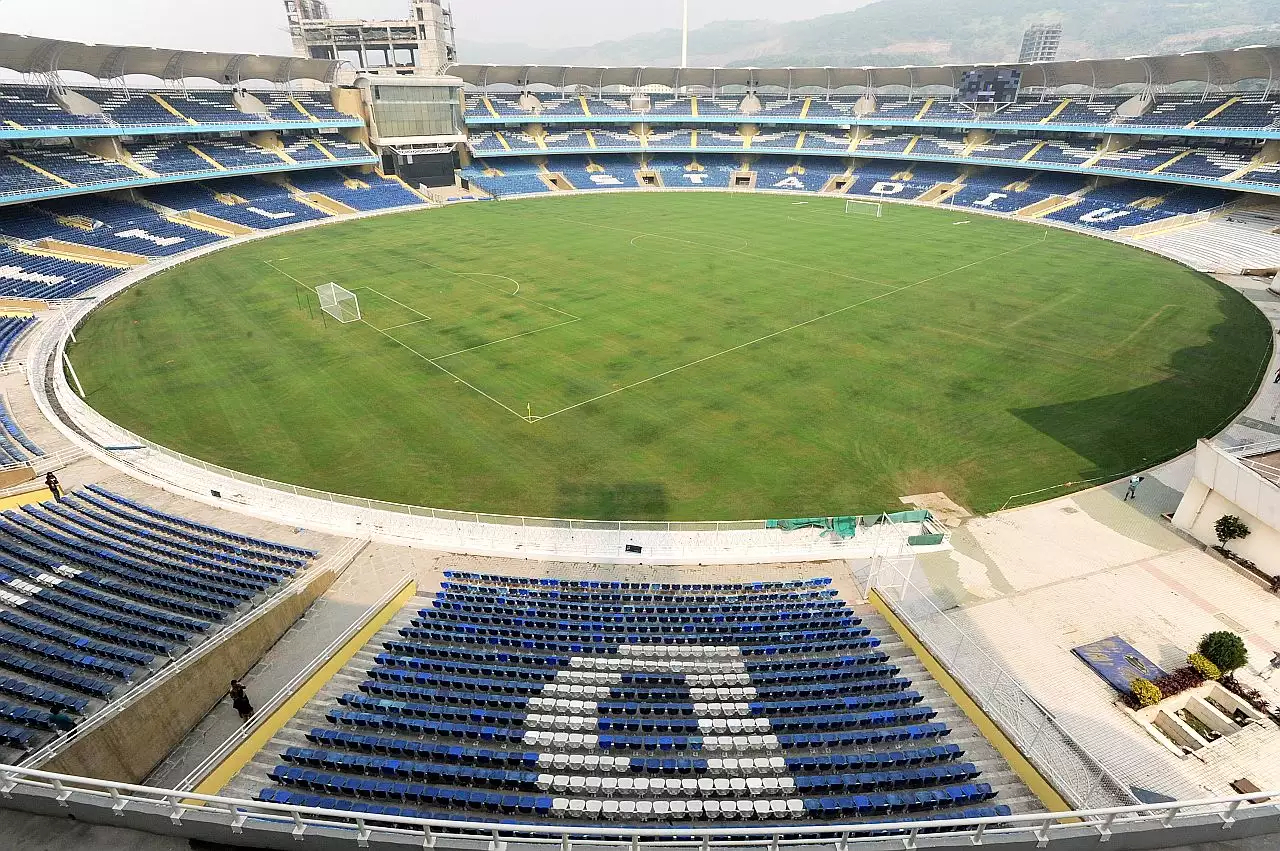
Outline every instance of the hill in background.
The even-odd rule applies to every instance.
[[[1280,41],[1280,0],[958,0],[880,0],[845,13],[786,23],[761,20],[717,22],[690,32],[690,64],[717,66],[822,66],[926,64],[1015,60],[1023,29],[1036,22],[1060,21],[1064,24],[1063,59],[1163,53],[1242,46]],[[461,60],[468,63],[534,63],[584,65],[673,65],[679,63],[679,30],[672,28],[584,47],[545,48],[516,44],[483,44],[460,41]]]

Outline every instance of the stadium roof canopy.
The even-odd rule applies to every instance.
[[[802,88],[837,89],[852,87],[875,88],[898,86],[917,88],[930,86],[957,87],[964,73],[973,69],[1004,68],[1021,70],[1024,85],[1053,88],[1072,85],[1104,90],[1126,84],[1166,85],[1187,82],[1203,82],[1212,86],[1226,86],[1252,79],[1280,82],[1280,46],[1252,46],[1229,50],[1091,60],[1060,61],[1044,63],[1000,63],[886,67],[755,68],[593,67],[521,65],[455,65],[446,70],[474,87],[511,86],[523,89],[535,86],[562,88],[577,85],[596,88],[661,86],[669,88],[700,87],[715,89],[729,87],[798,89]]]
[[[80,72],[106,81],[130,75],[147,75],[166,80],[205,78],[232,85],[245,80],[262,80],[279,83],[306,79],[329,83],[334,81],[345,62],[292,57],[249,54],[213,53],[144,47],[88,44],[44,38],[0,33],[0,66],[24,74],[54,74],[65,71]]]

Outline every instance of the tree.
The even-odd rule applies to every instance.
[[[1230,677],[1234,671],[1247,663],[1247,650],[1241,637],[1231,631],[1215,631],[1204,636],[1198,646],[1198,652],[1219,668],[1225,676]]]
[[[1224,515],[1215,522],[1214,527],[1217,538],[1224,549],[1230,541],[1247,537],[1252,533],[1249,528],[1237,515]]]

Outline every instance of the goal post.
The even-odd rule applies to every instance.
[[[845,210],[845,214],[852,214],[872,216],[876,218],[882,218],[883,205],[879,202],[859,200],[855,199],[846,199]]]
[[[315,287],[322,311],[343,324],[361,320],[360,308],[357,296],[352,292],[335,283],[331,282]]]

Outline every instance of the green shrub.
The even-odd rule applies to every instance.
[[[1201,653],[1197,652],[1189,655],[1187,659],[1188,665],[1207,680],[1216,680],[1220,678],[1222,674],[1220,668]]]
[[[1242,539],[1252,534],[1249,528],[1237,515],[1224,515],[1217,520],[1214,525],[1215,533],[1220,543],[1224,548],[1231,540]]]
[[[1222,674],[1227,675],[1246,664],[1247,660],[1247,650],[1242,639],[1237,634],[1227,631],[1217,631],[1204,635],[1197,648],[1200,654],[1217,666]]]
[[[1164,698],[1160,689],[1150,681],[1144,678],[1135,678],[1130,685],[1131,694],[1140,708],[1154,705]]]

